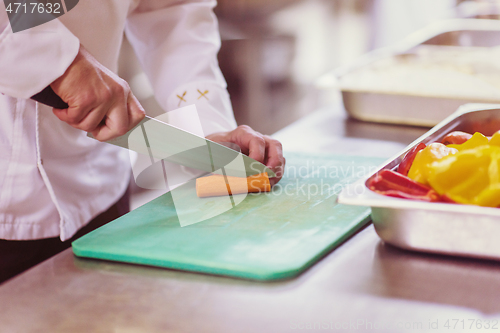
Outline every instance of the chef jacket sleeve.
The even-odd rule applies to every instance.
[[[142,0],[130,14],[127,21],[126,34],[138,57],[142,67],[152,84],[157,100],[165,111],[169,111],[192,104],[196,105],[203,129],[205,135],[234,129],[236,125],[225,81],[218,64],[217,57],[221,42],[218,27],[218,23],[213,11],[216,4],[216,0],[187,0],[183,1],[149,0]],[[187,128],[192,120],[174,111],[167,121],[178,127]]]
[[[13,97],[27,99],[39,92],[63,74],[75,58],[79,50],[80,44],[79,39],[75,36],[57,19],[48,22],[33,28],[15,33],[12,32],[3,0],[0,4],[0,92]]]

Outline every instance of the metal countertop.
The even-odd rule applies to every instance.
[[[490,326],[497,320],[496,331],[500,328],[500,263],[406,252],[383,244],[370,225],[324,258],[297,278],[286,281],[265,283],[117,263],[79,259],[73,256],[71,249],[67,250],[0,286],[0,332],[114,332],[118,333],[145,332],[291,332],[311,329],[316,330],[406,332],[445,331],[447,321],[451,331],[476,332],[479,319],[484,331],[485,320],[490,320]],[[286,150],[391,157],[427,130],[422,128],[362,123],[347,118],[339,105],[318,111],[273,135],[281,140]]]

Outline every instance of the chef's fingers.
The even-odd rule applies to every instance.
[[[80,94],[69,98],[69,108],[64,110],[53,109],[54,114],[61,120],[66,122],[71,126],[84,131],[91,132],[101,125],[106,115],[117,101],[123,101],[123,96],[125,88],[121,84],[113,82],[107,84],[105,83],[99,87],[93,87],[90,89],[83,87]]]
[[[90,107],[87,109],[78,108],[74,107],[70,107],[66,109],[58,109],[54,108],[53,113],[61,120],[73,126],[79,123],[84,119],[87,114],[91,109]]]
[[[105,121],[106,114],[109,112],[110,104],[103,104],[98,107],[91,110],[83,120],[78,124],[72,126],[81,130],[88,132],[93,132],[99,127],[104,125]]]
[[[128,108],[129,118],[129,130],[136,126],[140,121],[144,119],[145,115],[145,111],[144,109],[137,99],[132,93],[133,92],[129,92],[127,104]]]
[[[71,103],[69,110],[75,109],[74,114],[80,113],[86,115],[78,122],[68,122],[71,126],[87,132],[91,132],[102,125],[108,112],[115,102],[114,96],[110,92],[109,86],[103,89],[100,89],[100,93],[96,92],[91,96],[87,94],[83,94],[84,97],[80,97],[80,102],[75,103]]]
[[[81,46],[78,55],[62,76],[51,83],[52,90],[71,106],[64,110],[53,109],[54,114],[63,121],[76,128],[91,132],[98,140],[105,141],[122,135],[139,123],[144,116],[144,111],[137,100],[131,93],[127,83],[101,64],[88,52]]]
[[[266,142],[265,141],[261,135],[257,133],[257,135],[253,135],[249,142],[248,146],[249,150],[248,156],[262,163],[266,162],[265,161],[266,146]]]
[[[68,117],[67,115],[68,109],[59,109],[53,108],[53,112],[56,117],[62,121],[66,122],[66,120]]]
[[[127,112],[125,106],[115,106],[106,116],[101,123],[95,130],[91,131],[92,135],[99,141],[107,141],[117,137],[123,135],[127,132],[128,128],[128,116],[123,114]]]
[[[271,178],[270,177],[270,182],[271,186],[273,186],[281,180],[284,175],[286,162],[286,158],[284,157],[283,156],[281,164],[279,166],[272,169],[275,172],[276,176],[277,177]]]
[[[63,110],[53,109],[54,114],[61,120],[76,128],[89,131],[97,127],[106,113],[100,109],[108,110],[115,101],[118,93],[119,99],[125,88],[122,83],[111,80],[105,80],[102,76],[98,76],[97,82],[89,78],[89,82],[80,82],[81,86],[76,90],[73,83],[71,86],[72,91],[61,90],[62,97],[69,104],[68,108]],[[91,71],[92,76],[96,76],[95,71]],[[96,115],[102,118],[95,121]],[[92,113],[92,116],[88,119],[86,118]],[[94,113],[97,108],[100,112]]]
[[[276,184],[283,177],[286,160],[283,156],[282,145],[279,141],[272,138],[268,136],[264,136],[266,143],[266,166],[275,172],[276,177],[270,179],[271,185]]]
[[[99,125],[98,127],[91,131],[95,138],[101,141],[106,141],[117,137],[123,135],[136,126],[145,116],[145,111],[132,93],[128,90],[127,101],[126,105],[122,100],[116,105],[105,115],[104,122]]]
[[[282,147],[280,142],[270,137],[261,134],[255,131],[248,126],[242,125],[232,131],[228,132],[215,133],[206,137],[209,139],[218,142],[231,142],[239,145],[243,153],[256,160],[263,163],[276,173],[276,177],[269,179],[272,185],[276,184],[283,176],[286,161],[283,156]]]
[[[125,89],[119,92],[115,95],[115,101],[111,107],[107,111],[99,126],[91,132],[96,139],[100,141],[106,141],[125,134],[129,129],[129,124],[130,120],[129,117],[128,102],[127,104],[129,90]]]
[[[101,124],[91,132],[95,138],[101,141],[106,141],[125,134],[139,123],[145,116],[145,111],[130,90],[129,85],[122,81],[121,87],[115,87],[113,97],[114,95],[116,101],[114,106],[107,112]]]
[[[206,138],[212,141],[219,143],[228,142],[232,142],[231,132],[218,132],[208,135]],[[236,144],[236,142],[233,142],[234,143]],[[246,152],[241,151],[244,153]]]
[[[54,108],[53,113],[61,120],[65,122],[74,127],[83,121],[93,109],[99,105],[99,100],[93,96],[90,95],[84,98],[79,98],[76,102],[72,102],[67,109],[58,109]]]
[[[262,135],[246,125],[241,125],[231,132],[231,137],[230,141],[239,145],[243,153],[247,154],[250,157],[262,163],[265,161],[266,143]]]

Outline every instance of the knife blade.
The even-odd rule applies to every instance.
[[[196,135],[151,117],[147,116],[140,123],[124,135],[105,142],[143,154],[149,155],[151,158],[162,159],[178,164],[203,171],[224,174],[237,177],[253,175],[266,172],[270,178],[276,177],[275,173],[263,164],[241,153],[205,138]],[[62,109],[70,107],[48,86],[42,91],[30,98],[49,106]],[[243,171],[241,163],[233,163],[237,158],[241,158],[245,167]],[[89,132],[88,137],[95,139]]]
[[[124,135],[105,142],[153,157],[158,160],[164,160],[188,167],[208,172],[221,174],[225,171],[226,175],[238,177],[245,175],[246,177],[260,173],[267,172],[270,178],[276,177],[275,173],[265,165],[241,153],[210,140],[196,135],[154,118],[146,116],[139,124]],[[244,171],[239,163],[232,163],[238,158],[242,158]],[[92,134],[88,133],[88,137],[93,138]]]

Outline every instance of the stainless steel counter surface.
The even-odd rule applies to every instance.
[[[264,283],[140,266],[75,258],[69,249],[0,286],[0,332],[114,332],[118,333],[145,332],[270,332],[323,331],[435,332],[439,331],[462,332],[500,331],[500,263],[407,252],[382,244],[372,226],[368,226],[298,277],[287,281]],[[420,128],[369,124],[346,119],[340,106],[318,111],[277,133],[275,137],[282,141],[286,150],[336,153],[390,157],[427,130]]]

